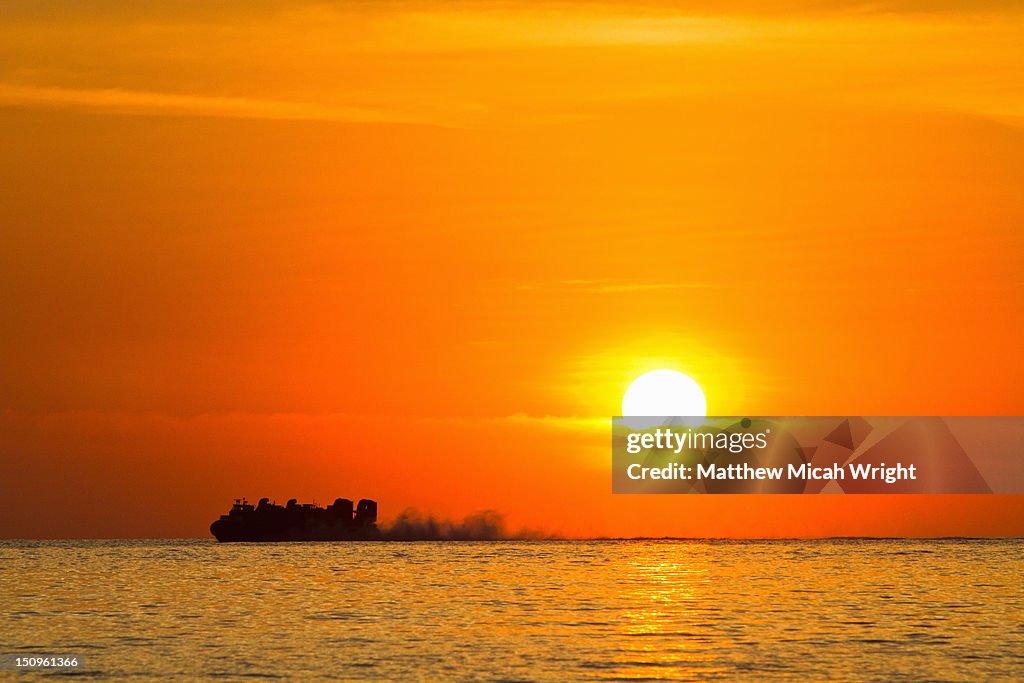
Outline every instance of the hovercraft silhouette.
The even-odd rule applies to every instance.
[[[244,498],[235,500],[231,510],[212,523],[210,532],[221,542],[335,541],[348,540],[375,540],[381,536],[376,524],[377,514],[377,502],[363,498],[354,508],[352,500],[340,498],[325,507],[314,504],[298,504],[296,499],[290,499],[284,507],[270,502],[268,498],[261,498],[255,507]]]

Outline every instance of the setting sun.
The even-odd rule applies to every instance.
[[[673,370],[661,369],[645,373],[632,382],[624,394],[622,405],[622,416],[706,416],[706,399],[700,386],[691,377]]]
[[[260,677],[307,680],[652,680],[1024,680],[1024,458],[1024,0],[507,0],[227,0],[0,0],[0,542],[0,671],[162,681]]]
[[[992,496],[960,506],[933,496],[810,496],[808,500],[613,495],[608,486],[608,418],[804,415],[1019,415],[1024,407],[1024,203],[1024,72],[1020,50],[1021,3],[768,1],[665,3],[461,3],[443,2],[65,3],[10,0],[0,13],[0,436],[0,537],[201,537],[235,496],[333,501],[340,495],[380,500],[382,522],[412,508],[452,520],[493,508],[511,525],[578,537],[682,536],[1001,535],[1024,533],[1024,496]]]

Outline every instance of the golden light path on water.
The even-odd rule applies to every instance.
[[[1020,675],[1024,602],[1022,541],[824,540],[812,541],[549,541],[222,545],[207,541],[0,542],[0,628],[6,650],[22,653],[81,653],[94,673],[145,678],[262,676],[310,679],[391,680],[414,676],[426,679],[626,680],[877,680],[916,679],[922,672],[941,680],[1012,679]]]

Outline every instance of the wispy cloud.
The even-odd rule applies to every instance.
[[[0,105],[20,107],[78,108],[127,114],[212,117],[281,120],[304,120],[426,124],[430,122],[404,112],[369,107],[326,105],[316,103],[144,91],[113,88],[72,88],[4,83],[0,82]]]
[[[703,289],[708,287],[708,283],[692,282],[646,282],[622,281],[611,279],[570,279],[551,282],[524,283],[517,286],[520,291],[553,290],[586,294],[611,294],[669,290],[696,289]]]

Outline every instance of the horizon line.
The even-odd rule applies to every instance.
[[[388,539],[325,541],[270,541],[230,542],[237,545],[242,544],[254,545],[279,544],[295,545],[306,544],[392,543],[443,542],[463,543],[518,542],[620,541],[735,541],[739,542],[857,540],[875,540],[938,541],[971,540],[989,541],[1004,540],[1024,540],[1024,535],[996,536],[895,536],[834,535],[828,536],[733,537],[729,536],[609,536],[571,537],[548,536],[544,537],[511,537],[483,539],[404,539],[400,538]],[[202,536],[186,537],[60,537],[38,538],[0,538],[0,542],[92,541],[207,541],[219,543],[215,538]]]

